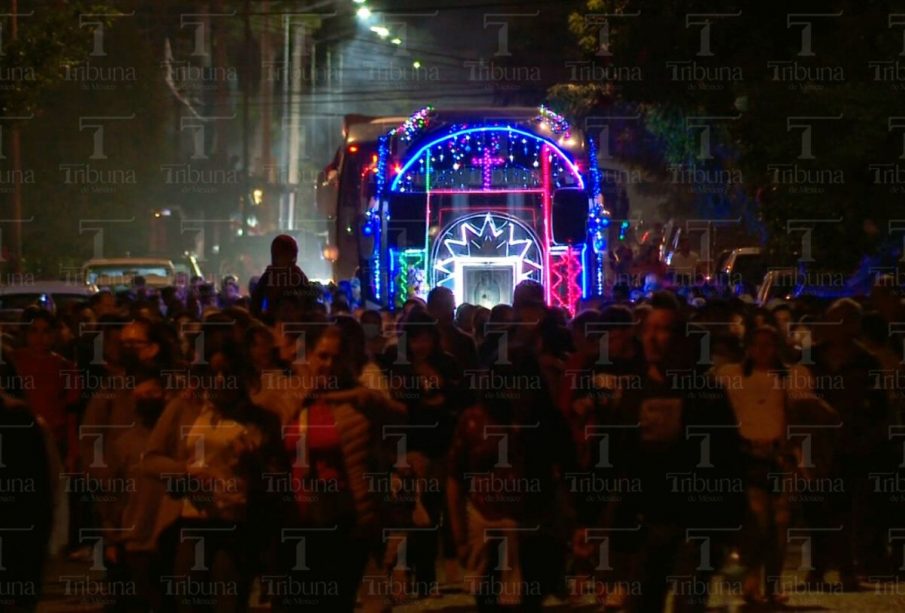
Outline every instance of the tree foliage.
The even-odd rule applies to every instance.
[[[4,126],[15,123],[21,135],[21,167],[13,169],[8,130],[4,130],[4,156],[0,162],[0,192],[8,199],[17,183],[22,197],[24,271],[43,277],[73,274],[86,259],[100,255],[142,254],[146,249],[149,210],[160,202],[161,166],[164,162],[166,94],[161,86],[160,59],[150,45],[142,24],[128,5],[74,2],[57,4],[20,2],[18,40],[10,39],[8,21],[4,28],[3,69],[12,79],[2,91]]]
[[[92,49],[94,37],[93,28],[81,26],[80,15],[111,15],[117,12],[111,5],[98,2],[71,2],[54,6],[50,11],[46,3],[32,3],[22,2],[19,9],[18,22],[18,35],[14,40],[10,34],[11,26],[5,26],[0,67],[4,87],[0,88],[0,107],[3,117],[18,117],[31,116],[40,111],[41,102],[47,94],[62,83],[65,69],[82,62]],[[105,25],[110,23],[110,17],[91,17],[92,21]]]
[[[585,55],[588,69],[550,92],[555,101],[584,119],[637,112],[639,123],[619,125],[612,152],[616,156],[657,176],[670,199],[670,214],[700,215],[708,210],[742,212],[761,221],[768,230],[769,244],[779,259],[788,259],[801,248],[802,224],[814,227],[814,253],[820,264],[848,267],[854,258],[882,242],[888,222],[902,216],[899,159],[904,156],[902,128],[896,128],[905,81],[902,28],[890,26],[895,7],[884,1],[844,0],[773,3],[754,0],[733,0],[717,4],[693,0],[587,0],[585,10],[571,14],[570,27]],[[646,145],[640,152],[633,144],[639,140]],[[861,230],[877,226],[880,234]]]

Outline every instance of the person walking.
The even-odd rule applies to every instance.
[[[750,334],[744,362],[724,365],[717,369],[716,377],[726,390],[739,425],[746,480],[747,513],[741,547],[742,561],[748,570],[743,587],[745,601],[750,604],[780,606],[789,600],[782,590],[782,573],[790,519],[789,494],[782,485],[782,476],[791,474],[796,464],[786,431],[788,407],[797,394],[805,392],[810,375],[806,368],[798,365],[787,368],[780,360],[782,336],[773,326],[760,326]]]

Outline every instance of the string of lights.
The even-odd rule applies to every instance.
[[[515,285],[529,278],[545,285],[549,302],[573,312],[580,300],[589,294],[587,257],[605,246],[608,215],[602,205],[600,179],[594,163],[585,177],[575,153],[583,151],[571,137],[568,121],[545,107],[521,120],[492,120],[477,114],[472,120],[456,118],[444,124],[443,115],[427,104],[390,131],[378,142],[376,190],[378,204],[369,210],[364,233],[375,238],[371,269],[376,292],[385,284],[384,304],[399,306],[405,299],[431,287],[444,286],[452,290],[458,302],[492,305],[510,299]],[[584,208],[558,210],[558,217],[578,215],[591,220],[586,238],[559,238],[554,231],[554,194],[565,189],[570,197],[586,193]],[[379,235],[382,222],[389,221],[394,200],[404,196],[406,215],[423,215],[426,230],[423,239],[409,235],[402,244]],[[590,155],[596,156],[594,143],[589,144]],[[397,148],[395,142],[410,145]]]

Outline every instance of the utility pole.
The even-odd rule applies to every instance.
[[[250,0],[245,0],[244,31],[245,38],[244,43],[245,81],[243,91],[243,192],[240,204],[242,235],[246,238],[249,229],[248,218],[249,201],[251,194],[250,167],[250,119],[249,110],[252,67],[250,9]]]
[[[291,56],[292,60],[289,120],[289,141],[287,179],[289,192],[287,216],[287,230],[294,230],[296,225],[298,187],[299,183],[299,158],[301,146],[301,127],[300,104],[302,92],[302,71],[303,51],[306,31],[302,27],[296,26],[292,33],[292,43]]]
[[[22,182],[19,178],[22,176],[21,161],[20,133],[18,124],[14,121],[11,131],[11,150],[13,170],[13,240],[14,244],[13,253],[14,267],[13,271],[17,274],[22,273],[22,203],[21,196]],[[16,41],[18,37],[18,25],[17,21],[18,5],[18,0],[11,0],[11,40]]]
[[[290,90],[289,79],[291,62],[290,55],[290,16],[283,14],[283,34],[282,75],[281,79],[282,89],[281,140],[280,183],[281,187],[280,202],[280,209],[278,225],[278,230],[282,231],[287,227],[289,212],[288,173],[289,163],[288,159],[289,143],[289,126]]]

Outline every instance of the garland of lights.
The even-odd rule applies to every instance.
[[[366,212],[363,233],[367,236],[373,235],[375,237],[373,251],[371,259],[371,282],[375,298],[380,301],[382,293],[381,280],[382,271],[381,264],[381,249],[380,230],[382,221],[380,212],[382,207],[382,202],[385,194],[387,178],[387,168],[390,154],[389,143],[389,134],[379,137],[378,142],[378,155],[376,173],[375,197],[372,204]]]
[[[424,249],[406,249],[398,252],[391,249],[390,259],[397,263],[394,267],[394,289],[396,308],[401,307],[408,298],[415,297],[423,297],[424,291],[424,265],[426,255]]]
[[[434,106],[428,105],[419,110],[412,115],[400,126],[391,130],[389,136],[398,136],[406,142],[411,142],[417,134],[428,127],[434,113]]]
[[[364,214],[364,220],[362,226],[362,231],[365,236],[371,236],[376,234],[379,230],[380,217],[376,205],[367,209]]]
[[[600,199],[602,192],[602,182],[600,170],[598,164],[598,150],[596,141],[593,137],[588,137],[588,146],[589,172],[591,180],[591,199],[596,203]]]
[[[596,254],[606,250],[606,233],[611,221],[609,212],[605,208],[602,196],[601,178],[597,162],[597,146],[593,138],[588,138],[589,164],[589,173],[591,177],[591,188],[592,202],[589,211],[589,233],[593,242],[593,248]]]
[[[433,106],[427,105],[379,139],[375,182],[376,194],[364,216],[363,234],[376,237],[371,262],[372,287],[378,301],[383,297],[390,308],[398,307],[408,298],[428,290],[426,274],[432,285],[452,288],[458,302],[464,301],[464,291],[489,296],[510,290],[522,279],[546,280],[548,300],[573,312],[583,295],[602,294],[604,277],[602,269],[612,217],[603,204],[601,174],[597,162],[597,143],[588,138],[589,165],[585,174],[556,141],[571,138],[570,122],[544,105],[533,119],[520,124],[470,122],[444,126],[443,134],[436,138],[422,138],[436,116]],[[540,194],[543,199],[544,219],[532,224],[509,215],[480,209],[470,201],[436,237],[425,238],[431,249],[390,249],[380,240],[388,198],[394,193],[426,193],[442,197],[493,192]],[[574,214],[588,215],[588,240],[576,246],[555,246],[552,235],[552,194],[562,188],[587,190],[591,206]],[[397,160],[390,149],[394,140],[418,144]],[[491,274],[486,282],[480,279],[473,270],[484,268],[502,269]],[[585,271],[585,262],[598,265]],[[428,224],[435,217],[429,212]]]
[[[552,187],[584,187],[584,181],[579,170],[561,149],[547,140],[532,133],[512,126],[485,126],[468,128],[446,133],[421,147],[401,168],[390,185],[390,192],[452,191],[456,192],[538,190],[543,189],[542,164],[545,144],[553,154],[550,167]]]
[[[608,213],[603,207],[594,205],[589,213],[589,232],[593,240],[595,252],[600,252],[606,249],[606,231],[609,227],[611,221]]]
[[[372,258],[372,274],[373,290],[376,300],[380,301],[382,297],[381,281],[381,265],[379,256]]]
[[[376,172],[376,196],[379,202],[383,197],[385,192],[387,174],[387,168],[389,157],[390,134],[379,137],[378,143],[378,156]]]
[[[539,108],[539,114],[537,118],[538,122],[548,125],[554,134],[566,138],[570,138],[571,134],[571,128],[569,122],[563,116],[556,113],[542,104]]]

